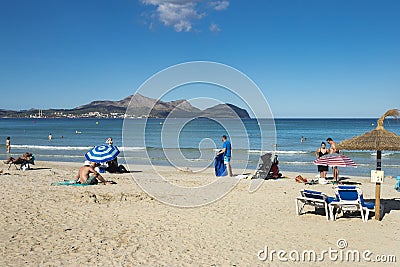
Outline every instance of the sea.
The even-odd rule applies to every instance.
[[[112,137],[116,146],[120,149],[119,162],[123,164],[136,164],[171,165],[196,171],[213,166],[214,155],[222,146],[221,135],[225,134],[230,137],[232,145],[232,166],[234,171],[257,169],[259,163],[260,155],[270,152],[278,156],[280,171],[284,171],[317,173],[317,167],[312,163],[315,159],[315,152],[329,136],[337,143],[341,141],[372,130],[376,127],[376,119],[275,119],[272,128],[276,129],[276,133],[262,133],[259,126],[267,121],[252,119],[224,119],[217,121],[205,118],[200,118],[187,121],[182,119],[122,119],[55,119],[51,118],[13,119],[0,119],[0,140],[4,140],[0,146],[0,158],[5,159],[9,156],[6,152],[6,137],[11,137],[11,156],[16,157],[28,151],[35,155],[36,160],[49,161],[83,162],[85,153],[95,146],[104,144],[108,137]],[[357,168],[340,168],[340,174],[370,176],[370,171],[376,168],[376,151],[341,151],[356,162]],[[382,151],[382,168],[387,176],[400,176],[400,153],[393,151]],[[385,129],[400,135],[400,121],[388,118],[385,122]],[[47,137],[52,134],[52,141]]]

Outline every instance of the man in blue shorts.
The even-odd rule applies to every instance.
[[[230,165],[231,155],[232,148],[231,147],[231,143],[227,140],[227,136],[223,134],[222,139],[223,144],[222,148],[218,154],[223,154],[224,158],[224,164],[226,165],[228,172],[228,174],[231,178],[232,176],[232,170]]]

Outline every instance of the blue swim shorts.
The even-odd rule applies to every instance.
[[[231,157],[229,156],[224,156],[224,164],[229,163],[230,163]]]

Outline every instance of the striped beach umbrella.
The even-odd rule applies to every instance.
[[[90,150],[90,151],[85,154],[86,159],[92,162],[100,163],[109,161],[114,159],[120,152],[116,146],[108,145],[99,145],[101,146],[96,146]]]
[[[341,154],[329,154],[331,155],[326,155],[314,160],[314,164],[317,165],[329,166],[334,167],[353,167],[357,168],[357,166],[353,160],[346,156]]]

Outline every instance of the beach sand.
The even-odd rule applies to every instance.
[[[0,175],[2,185],[0,223],[0,266],[212,266],[292,266],[294,261],[282,262],[277,257],[261,262],[256,255],[261,249],[292,251],[314,250],[318,252],[331,248],[338,250],[337,241],[343,238],[347,243],[345,250],[372,251],[371,259],[378,255],[395,255],[400,262],[398,250],[400,243],[400,194],[393,189],[396,179],[387,179],[382,186],[382,197],[386,212],[382,221],[377,221],[372,218],[365,223],[358,217],[338,217],[337,221],[327,221],[323,213],[315,214],[310,207],[307,214],[297,216],[295,210],[295,199],[303,188],[316,189],[333,196],[333,185],[305,185],[294,182],[294,177],[300,173],[283,173],[287,178],[264,181],[256,192],[248,193],[250,180],[241,180],[235,188],[220,200],[199,208],[178,208],[161,203],[141,190],[132,179],[131,175],[154,176],[151,166],[137,166],[132,174],[104,174],[105,179],[116,181],[116,185],[101,185],[82,187],[50,186],[51,182],[73,179],[80,163],[38,162],[32,170],[22,171],[13,169],[7,170],[4,164],[0,167],[6,174]],[[170,167],[159,167],[162,173],[173,181],[187,186],[200,185],[215,179],[211,169],[201,173],[182,172]],[[323,262],[296,262],[300,266],[317,266],[340,265],[347,266],[368,265],[364,260],[358,263],[350,262],[332,261],[326,256]],[[352,181],[362,182],[362,188],[366,199],[373,198],[375,185],[369,182],[369,178],[351,177]],[[309,180],[316,174],[303,174]],[[375,264],[374,266],[387,266],[391,264]]]

